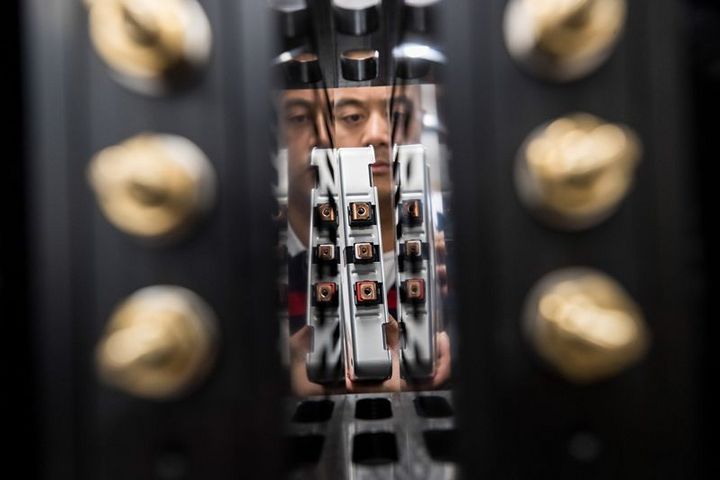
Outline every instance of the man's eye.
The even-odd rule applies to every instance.
[[[295,125],[301,125],[305,124],[310,121],[309,120],[309,115],[303,114],[300,114],[296,115],[292,115],[287,118],[288,123]]]
[[[346,115],[342,117],[342,120],[346,123],[351,124],[355,124],[361,122],[363,118],[364,117],[360,114],[349,114],[351,115]]]

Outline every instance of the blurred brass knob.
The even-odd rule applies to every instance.
[[[208,20],[197,0],[88,0],[91,39],[99,55],[119,76],[119,80],[129,87],[148,93],[161,93],[167,89],[168,83],[181,77],[203,65],[208,59],[211,43],[211,33]]]
[[[530,293],[525,308],[525,326],[531,342],[540,356],[569,380],[578,383],[588,383],[615,375],[639,360],[645,352],[649,343],[647,330],[639,308],[619,284],[609,277],[597,271],[581,268],[568,268],[551,273],[540,280]]]
[[[150,239],[166,238],[180,234],[203,212],[211,206],[214,195],[214,178],[209,161],[198,147],[185,138],[173,135],[141,134],[122,143],[102,150],[93,159],[88,169],[89,181],[94,190],[100,206],[107,219],[121,230],[132,235]]]
[[[521,147],[516,161],[515,176],[518,193],[524,204],[542,220],[555,227],[570,230],[577,230],[592,227],[611,215],[631,188],[636,167],[639,162],[641,151],[639,139],[630,129],[624,126],[606,123],[590,114],[576,114],[555,120],[536,129]]]
[[[129,297],[115,310],[97,347],[96,358],[98,373],[103,381],[133,395],[144,398],[161,399],[176,397],[198,382],[208,371],[215,356],[216,338],[216,321],[211,310],[202,299],[190,291],[180,287],[170,286],[152,286],[140,290]]]
[[[506,45],[511,56],[521,65],[540,77],[561,82],[575,80],[588,74],[600,66],[609,56],[622,30],[625,21],[627,10],[626,0],[510,0],[505,11],[504,29]]]

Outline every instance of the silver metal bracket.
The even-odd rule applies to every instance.
[[[436,333],[435,317],[433,307],[435,303],[435,254],[430,190],[429,185],[429,168],[425,159],[425,148],[421,145],[395,146],[394,157],[397,161],[396,172],[396,182],[398,190],[395,217],[397,228],[396,253],[397,257],[396,272],[398,297],[397,312],[401,335],[401,377],[408,379],[421,379],[431,377],[435,369]]]
[[[340,242],[345,248],[344,304],[345,309],[347,370],[351,380],[384,380],[392,375],[391,353],[388,348],[385,333],[388,317],[384,276],[378,194],[373,184],[370,166],[375,163],[374,151],[372,147],[360,148],[345,148],[337,150],[340,183],[341,235],[344,240]]]
[[[311,154],[311,164],[317,168],[318,176],[317,186],[311,191],[311,204],[312,208],[308,246],[308,268],[307,324],[312,330],[310,351],[306,359],[306,368],[309,380],[318,383],[337,383],[343,381],[345,374],[343,362],[343,316],[342,257],[343,249],[341,244],[343,225],[339,202],[337,184],[338,169],[335,153],[332,149],[314,149]]]

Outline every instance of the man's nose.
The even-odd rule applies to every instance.
[[[376,112],[372,112],[369,117],[363,134],[362,145],[385,146],[389,145],[390,141],[389,121],[387,117],[384,113]]]
[[[314,137],[315,142],[314,146],[320,148],[331,148],[332,144],[330,139],[333,133],[331,129],[334,127],[331,124],[321,112],[315,117],[315,139]]]

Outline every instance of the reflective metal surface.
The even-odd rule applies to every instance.
[[[341,480],[400,479],[451,480],[460,478],[458,460],[459,433],[456,427],[455,407],[450,390],[414,394],[409,392],[338,395],[288,400],[285,415],[289,425],[288,442],[291,450],[289,479],[322,478]]]
[[[88,10],[77,1],[17,0],[23,2],[23,65],[29,113],[23,120],[28,162],[10,162],[8,204],[28,217],[25,222],[7,221],[9,236],[24,235],[0,251],[18,262],[17,246],[27,254],[20,268],[0,271],[0,287],[19,281],[25,268],[26,286],[10,291],[29,310],[27,360],[37,371],[16,370],[38,389],[36,398],[11,395],[37,411],[23,424],[37,425],[37,460],[19,468],[28,479],[34,466],[44,479],[94,479],[365,478],[697,478],[698,426],[711,423],[695,413],[703,380],[698,270],[705,268],[695,224],[699,210],[688,192],[694,173],[688,130],[683,21],[678,0],[87,0]],[[172,132],[180,136],[145,134],[103,149],[142,131]],[[202,9],[212,27],[214,52],[209,63],[209,32]],[[712,131],[706,152],[697,155],[712,164]],[[222,356],[215,359],[217,332],[222,332]],[[145,93],[175,93],[150,99],[122,87]],[[197,80],[181,91],[182,78]]]
[[[280,317],[289,321],[290,372],[295,395],[324,393],[440,389],[450,381],[452,348],[448,332],[452,319],[445,311],[448,295],[445,209],[449,191],[445,168],[446,158],[439,124],[439,88],[434,85],[411,85],[285,90],[278,94],[278,114],[281,132],[276,163],[282,184],[277,190],[279,203],[287,206],[286,242],[287,266],[281,284],[287,284],[287,313]],[[338,247],[340,255],[328,261],[319,255],[323,251],[333,252]],[[333,145],[336,150],[319,147]]]

